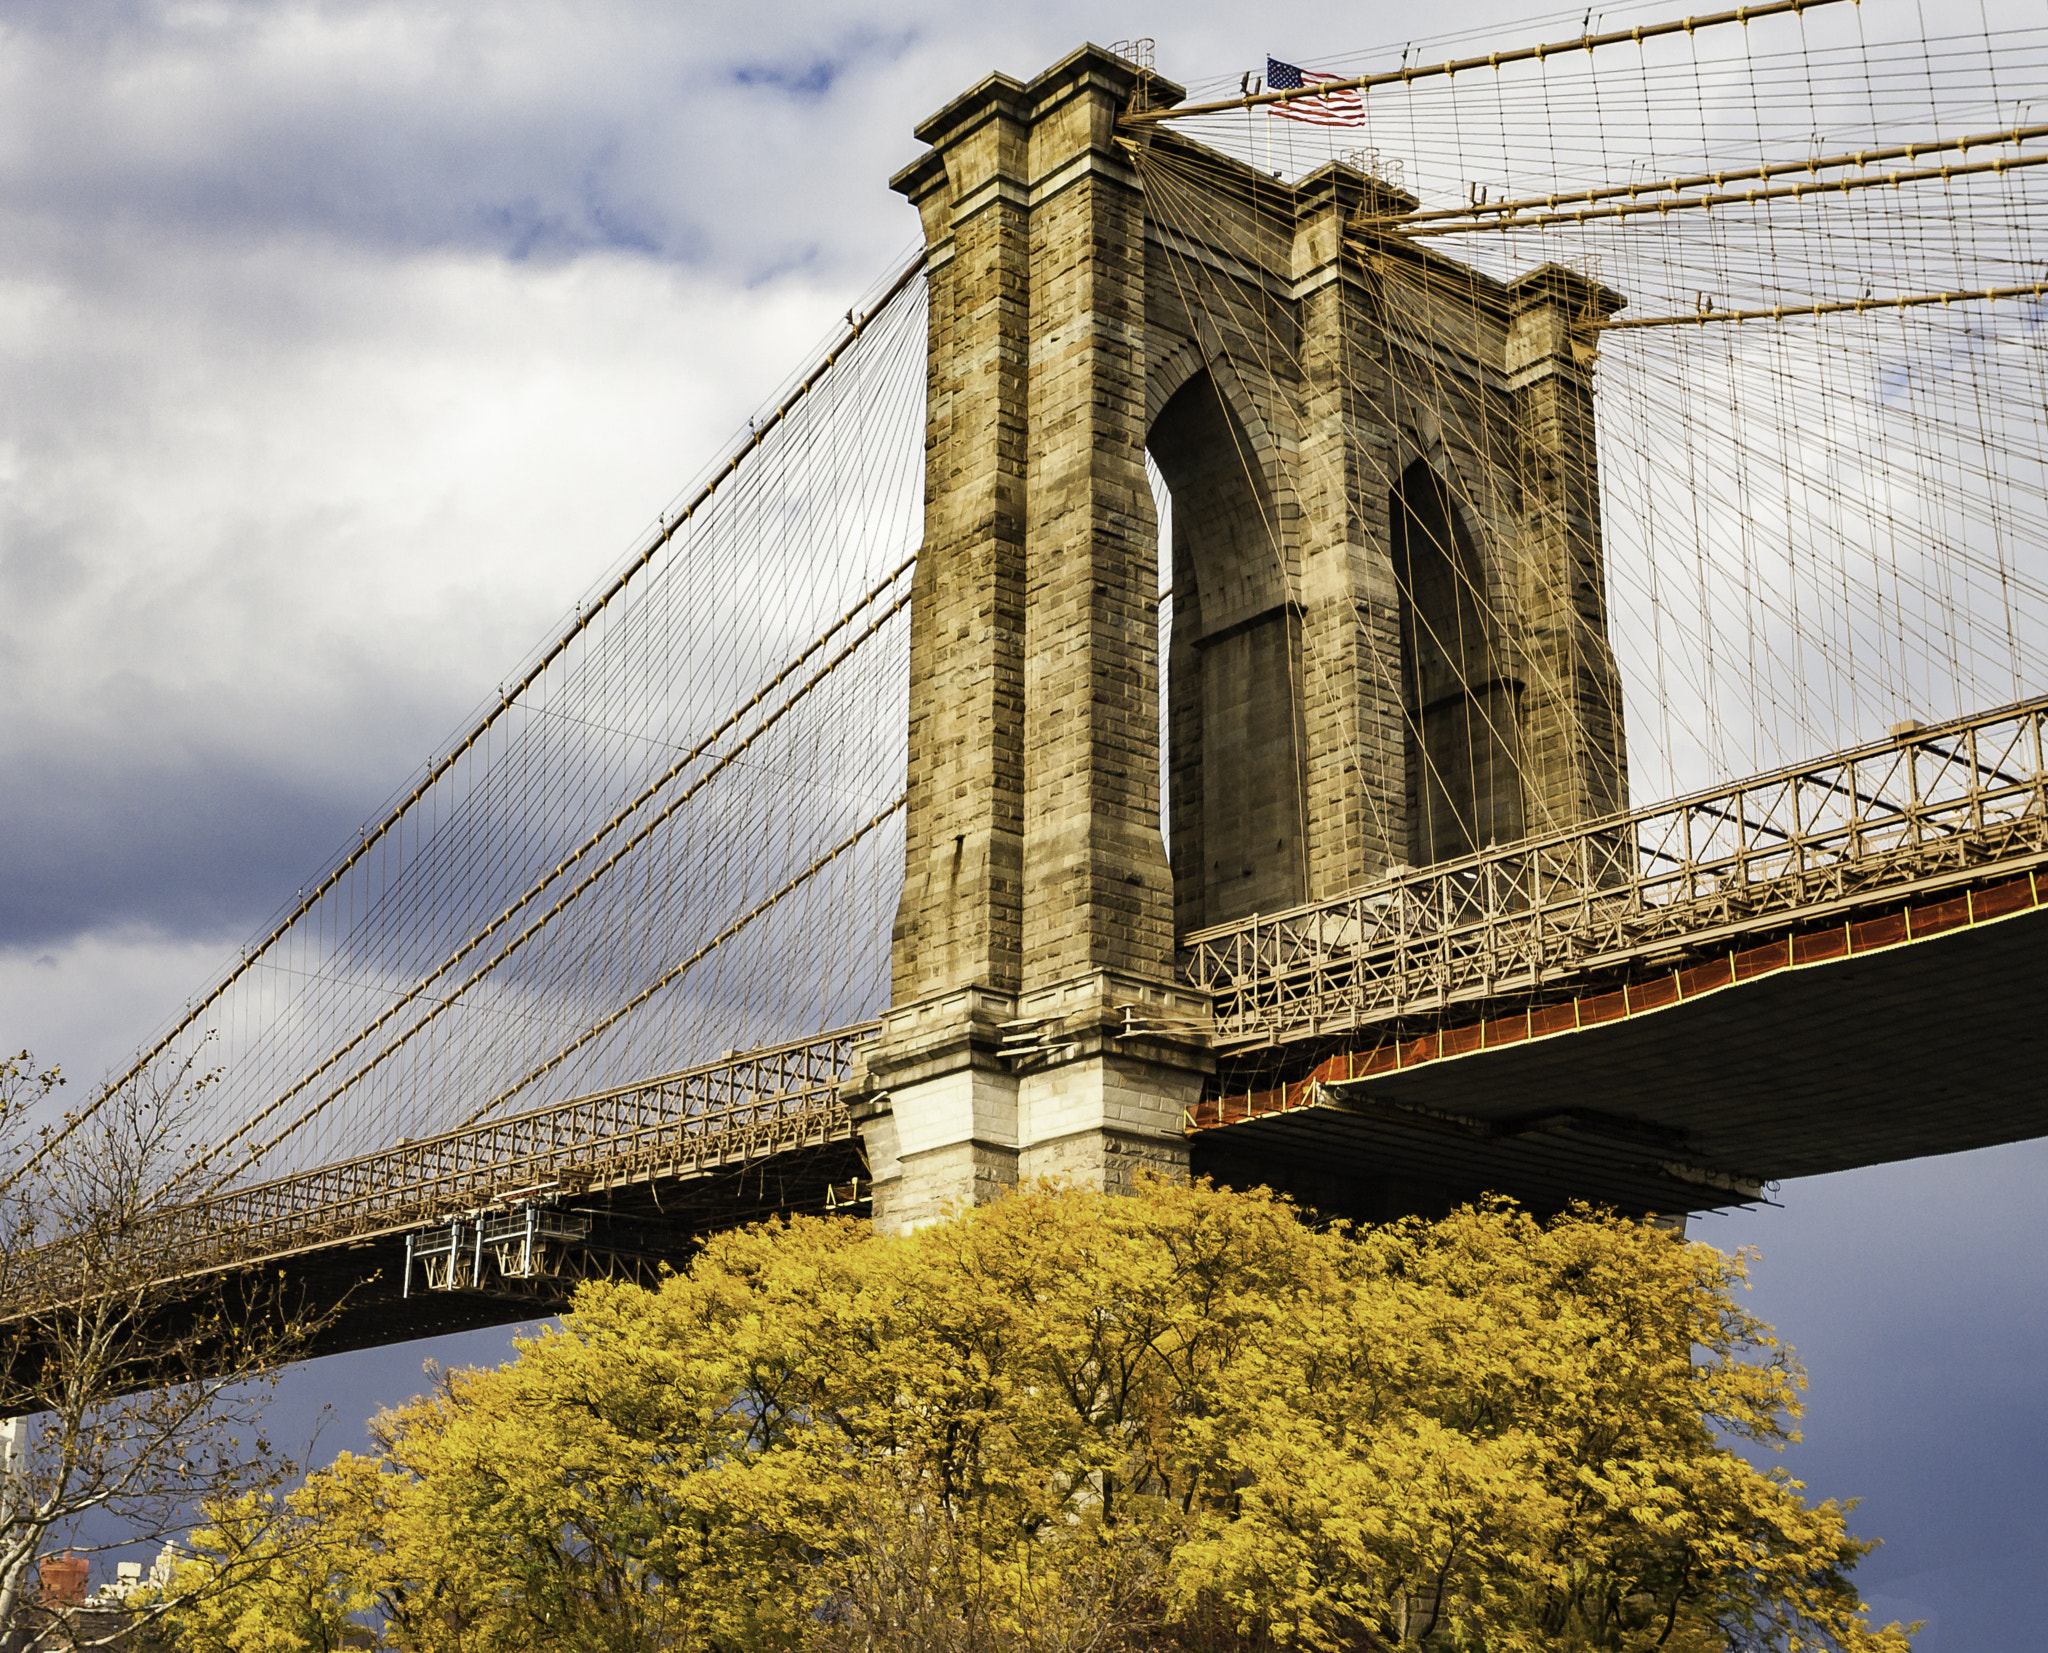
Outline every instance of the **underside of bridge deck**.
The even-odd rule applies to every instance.
[[[856,1143],[844,1140],[785,1149],[755,1164],[596,1189],[551,1208],[588,1221],[588,1233],[573,1245],[563,1246],[531,1280],[510,1280],[489,1264],[472,1270],[467,1253],[435,1280],[421,1259],[408,1257],[409,1238],[417,1249],[424,1233],[416,1223],[264,1260],[286,1272],[291,1288],[312,1305],[341,1305],[307,1353],[320,1355],[520,1322],[536,1322],[562,1312],[580,1280],[602,1278],[657,1284],[664,1270],[681,1270],[708,1235],[777,1215],[827,1212],[835,1203],[865,1213],[865,1168]]]
[[[2017,1141],[2048,1133],[2048,1065],[2038,985],[2048,977],[2048,913],[2037,908],[1878,950],[1761,972],[1710,993],[1544,1037],[1425,1057],[1388,1071],[1341,1077],[1384,1064],[1393,1040],[1319,1064],[1317,1077],[1249,1094],[1235,1116],[1227,1095],[1196,1131],[1194,1169],[1231,1182],[1266,1180],[1321,1208],[1363,1218],[1434,1209],[1492,1190],[1549,1210],[1581,1197],[1633,1212],[1681,1212],[1757,1200],[1778,1180]]]

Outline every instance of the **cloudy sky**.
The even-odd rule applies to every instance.
[[[1272,54],[1315,64],[1402,43],[1412,11],[1381,0],[1261,10],[1203,0],[1148,14],[1049,0],[1027,7],[865,0],[761,6],[496,0],[491,5],[0,0],[0,1039],[90,1077],[127,1052],[320,863],[613,560],[915,235],[914,217],[884,181],[916,152],[911,125],[992,67],[1028,75],[1083,40],[1156,34],[1160,69],[1185,80],[1230,76]],[[2034,1215],[2048,1154],[2033,1146],[1786,1187],[1781,1209],[1703,1224],[1716,1244],[1760,1244],[1758,1304],[1807,1355],[1815,1379],[1809,1438],[1793,1465],[1825,1495],[1870,1495],[1858,1525],[1892,1542],[1865,1570],[1883,1614],[1931,1619],[1928,1649],[2020,1647],[2048,1604],[2042,1252]],[[353,1420],[415,1387],[420,1350],[347,1357],[312,1383]],[[1488,0],[1458,10],[1458,28],[1502,24],[1501,44],[1572,33],[1581,19]]]

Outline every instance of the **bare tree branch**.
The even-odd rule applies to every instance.
[[[80,1648],[109,1645],[174,1604],[162,1598],[125,1615],[68,1613],[37,1597],[38,1560],[61,1538],[87,1556],[111,1545],[80,1539],[79,1523],[90,1514],[101,1532],[117,1527],[120,1545],[164,1539],[189,1529],[197,1504],[267,1489],[296,1472],[262,1430],[262,1410],[277,1371],[300,1355],[334,1308],[291,1300],[281,1279],[211,1269],[206,1235],[181,1218],[196,1189],[198,1158],[179,1132],[216,1078],[191,1061],[139,1075],[75,1115],[51,1118],[62,1075],[24,1053],[0,1061],[0,1176],[17,1172],[0,1217],[0,1417],[15,1420],[16,1449],[0,1463],[0,1627],[15,1626],[30,1611],[51,1635]]]

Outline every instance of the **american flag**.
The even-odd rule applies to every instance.
[[[1332,93],[1289,100],[1265,106],[1272,115],[1324,126],[1363,125],[1366,119],[1362,94],[1354,87]],[[1268,57],[1265,83],[1268,91],[1288,91],[1322,83],[1338,81],[1344,77],[1303,68]]]

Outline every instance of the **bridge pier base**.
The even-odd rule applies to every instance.
[[[874,1186],[873,1220],[894,1232],[940,1219],[950,1207],[986,1203],[1025,1181],[1043,1178],[1114,1192],[1129,1192],[1143,1172],[1184,1176],[1188,1165],[1187,1117],[1215,1063],[1203,1040],[1208,1005],[1201,998],[1113,972],[1099,972],[1021,996],[976,987],[892,1009],[864,1053],[865,1072],[852,1089]]]
[[[882,1226],[904,1229],[1042,1174],[1110,1189],[1129,1187],[1143,1166],[1178,1172],[1187,1166],[1185,1116],[1210,1068],[1206,998],[1175,986],[1173,879],[1160,828],[1157,526],[1146,471],[1146,261],[1142,188],[1116,128],[1140,75],[1128,61],[1085,47],[1028,83],[995,74],[918,126],[930,150],[894,181],[919,210],[927,233],[931,332],[925,536],[913,588],[906,875],[893,938],[892,1007],[866,1048],[859,1115]]]
[[[1001,1060],[1002,1027],[1015,1016],[1015,996],[977,985],[890,1009],[881,1030],[861,1053],[862,1066],[846,1093],[860,1129],[873,1184],[873,1221],[891,1231],[907,1230],[940,1217],[951,1204],[984,1204],[1014,1187],[1017,1180],[1017,1082]]]

